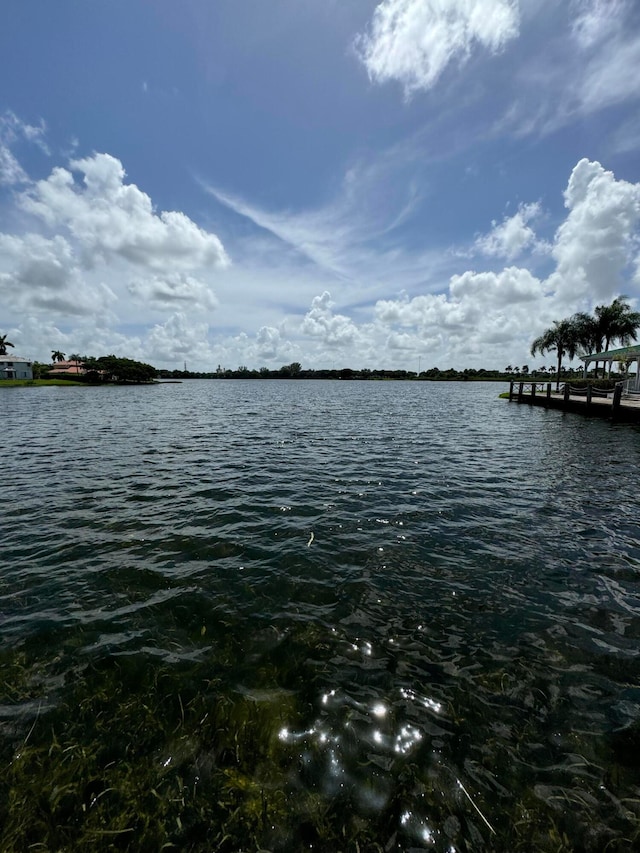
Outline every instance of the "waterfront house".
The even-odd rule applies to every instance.
[[[33,379],[32,362],[18,356],[0,355],[0,381],[6,379]]]
[[[70,361],[63,361],[65,360],[54,363],[56,364],[48,371],[48,376],[53,378],[68,377],[76,377],[83,376],[87,373],[82,362],[74,360]]]

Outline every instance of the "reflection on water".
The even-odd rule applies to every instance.
[[[638,430],[504,403],[495,385],[333,382],[195,382],[149,389],[3,389],[9,431],[31,437],[6,458],[0,605],[2,624],[0,723],[6,768],[0,814],[4,850],[44,849],[327,850],[631,850],[640,842],[640,660],[640,542],[637,531]]]

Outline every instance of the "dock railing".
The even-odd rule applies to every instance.
[[[640,393],[640,386],[636,376],[632,376],[632,377],[628,379],[623,381],[623,396],[637,398]]]
[[[552,396],[552,383],[548,381],[524,380],[510,380],[509,401],[526,402],[537,405],[550,406],[553,398],[553,407],[568,408],[573,401],[579,405],[584,401],[586,410],[590,410],[593,398],[604,398],[611,399],[611,412],[614,417],[619,408],[623,393],[623,382],[617,382],[614,388],[605,390],[590,385],[584,386],[573,386],[567,381],[562,384],[559,391]],[[574,400],[579,397],[579,403]]]
[[[510,402],[514,397],[520,402],[527,398],[533,398],[544,395],[547,400],[551,397],[551,389],[552,383],[547,381],[538,381],[534,380],[522,381],[510,380],[509,398]]]

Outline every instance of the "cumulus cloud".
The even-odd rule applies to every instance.
[[[510,217],[505,217],[501,223],[493,222],[491,232],[476,239],[475,244],[475,249],[488,256],[499,257],[512,261],[526,249],[532,247],[536,242],[536,235],[530,223],[540,215],[541,211],[539,202],[520,206],[516,214]]]
[[[279,355],[285,342],[280,330],[276,328],[267,326],[262,326],[259,330],[256,336],[256,347],[258,355],[264,359],[274,359]]]
[[[197,364],[209,366],[213,361],[208,338],[209,329],[208,324],[190,320],[183,312],[176,312],[163,323],[154,325],[147,336],[145,343],[145,349],[148,353],[151,360],[156,362],[179,364],[188,358]]]
[[[356,47],[371,79],[380,82],[396,80],[402,84],[407,94],[433,87],[447,66],[454,61],[465,62],[476,45],[496,53],[519,34],[519,16],[517,3],[512,0],[397,0],[384,0],[376,8],[369,33],[361,35],[356,41]]]
[[[510,268],[498,273],[476,273],[469,271],[453,277],[446,294],[429,294],[401,300],[380,300],[375,307],[376,321],[390,332],[385,342],[389,348],[407,350],[432,356],[458,366],[471,363],[479,353],[485,360],[509,343],[520,342],[530,333],[532,307],[537,305],[543,291],[543,285],[526,270]]]
[[[468,362],[474,352],[489,354],[507,345],[519,349],[524,358],[536,330],[569,313],[582,309],[591,310],[595,303],[611,298],[625,288],[633,274],[633,264],[637,264],[638,226],[640,219],[640,185],[618,180],[599,163],[583,159],[573,169],[564,194],[568,215],[556,232],[551,252],[556,267],[546,279],[540,279],[528,269],[510,266],[501,271],[465,272],[451,276],[446,293],[420,295],[411,299],[379,300],[375,307],[376,322],[389,330],[388,346],[405,349],[413,347],[416,352],[440,351],[457,364]],[[505,241],[496,239],[496,256],[503,253]]]
[[[125,183],[125,171],[120,161],[108,154],[96,154],[91,157],[70,162],[71,171],[57,167],[46,180],[39,181],[22,196],[22,209],[42,219],[50,228],[66,228],[82,248],[85,263],[91,266],[99,257],[106,261],[118,257],[132,264],[152,270],[188,271],[201,267],[227,266],[228,258],[218,237],[201,229],[183,213],[174,211],[157,213],[154,209],[150,197],[135,185]],[[80,172],[83,176],[82,186],[76,183],[73,172]]]
[[[75,262],[73,250],[69,242],[60,236],[48,239],[36,234],[29,234],[23,237],[0,234],[0,291],[3,303],[16,304],[23,312],[34,309],[74,315],[90,315],[103,314],[111,308],[116,299],[114,292],[102,282],[90,287],[86,284]]]
[[[552,282],[556,291],[565,299],[583,298],[587,300],[608,298],[620,290],[622,274],[630,262],[636,245],[638,224],[640,220],[640,185],[618,180],[598,162],[583,159],[573,168],[564,197],[569,214],[557,231],[552,252],[558,266]]]
[[[466,336],[476,328],[482,317],[484,308],[482,298],[470,298],[462,299],[444,294],[426,294],[409,299],[395,300],[381,300],[376,304],[375,313],[378,320],[386,326],[412,327],[427,335],[436,337],[444,334],[450,342],[461,336]]]
[[[529,270],[515,267],[509,267],[498,273],[490,272],[480,273],[466,272],[452,277],[449,290],[452,297],[461,301],[468,299],[474,299],[486,306],[497,306],[504,308],[540,299],[544,293],[542,283]]]
[[[214,310],[218,305],[218,301],[214,294],[206,283],[194,277],[181,273],[163,275],[157,275],[147,278],[138,278],[131,281],[128,286],[129,292],[139,301],[145,304],[152,304],[161,308],[174,307],[178,304],[185,306],[198,306]]]
[[[305,316],[300,329],[304,334],[320,339],[322,343],[332,348],[338,348],[353,344],[359,337],[359,330],[349,317],[339,314],[333,314],[333,304],[329,291],[324,291],[322,295],[314,297],[310,310]]]
[[[186,357],[212,363],[208,324],[202,320],[219,306],[212,288],[212,273],[230,264],[220,238],[200,227],[181,211],[157,211],[148,195],[128,181],[121,161],[105,153],[71,161],[68,168],[54,168],[46,179],[33,182],[17,163],[3,156],[0,144],[0,171],[5,181],[27,185],[12,198],[19,208],[20,233],[0,233],[0,301],[7,307],[5,319],[20,318],[20,326],[27,330],[25,345],[38,337],[28,331],[37,321],[54,336],[44,345],[90,353],[121,350],[130,357],[176,365]],[[21,139],[40,144],[41,128],[25,125],[11,114],[0,119],[0,142]],[[143,330],[140,336],[120,331],[138,325]]]

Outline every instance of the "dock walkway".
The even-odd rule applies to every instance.
[[[560,391],[552,391],[552,382],[516,381],[511,380],[509,391],[509,401],[512,401],[586,415],[604,417],[621,422],[640,423],[640,395],[623,395],[622,384],[617,384],[613,391],[605,392],[600,389],[590,386],[578,389],[565,382]]]

